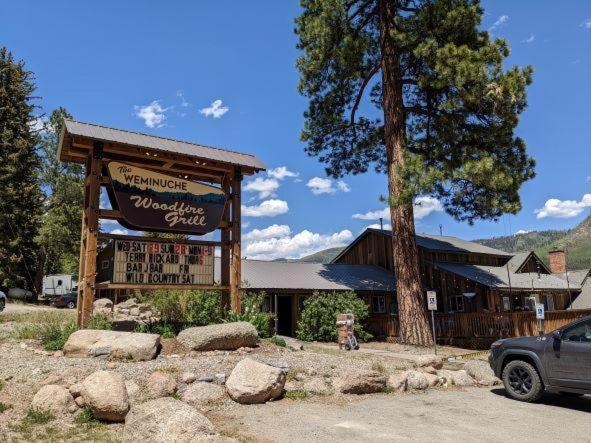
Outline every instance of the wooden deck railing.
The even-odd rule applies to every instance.
[[[534,312],[503,312],[499,313],[479,312],[472,313],[436,314],[435,319],[436,332],[439,342],[450,344],[466,342],[476,347],[488,346],[492,341],[501,338],[538,335],[536,317]],[[591,309],[586,310],[550,311],[545,312],[545,318],[542,322],[542,328],[546,333],[566,325],[579,318],[586,316],[591,316]],[[366,323],[366,329],[376,337],[398,337],[398,317],[394,315],[380,317],[370,317]]]

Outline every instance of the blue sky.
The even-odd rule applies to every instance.
[[[378,221],[369,219],[384,208],[378,197],[386,193],[385,177],[370,173],[327,183],[322,165],[305,154],[299,136],[307,101],[297,93],[298,74],[293,65],[298,55],[293,21],[300,11],[298,1],[105,1],[97,2],[35,1],[1,2],[0,40],[36,74],[41,114],[63,105],[79,120],[186,140],[253,153],[275,170],[273,174],[259,174],[259,182],[246,187],[244,227],[245,255],[258,258],[295,257],[350,241],[366,226]],[[437,202],[426,199],[417,216],[417,231],[436,234],[442,224],[444,233],[470,239],[510,234],[523,230],[561,229],[571,227],[588,215],[591,207],[591,141],[591,123],[588,105],[591,101],[591,1],[571,0],[567,7],[555,1],[496,1],[484,1],[485,12],[483,27],[508,40],[512,50],[506,66],[531,64],[535,69],[533,85],[529,89],[529,105],[516,132],[525,139],[537,163],[537,177],[522,188],[523,209],[517,216],[506,216],[498,222],[457,223],[438,209]],[[106,230],[121,229],[115,225],[104,225]]]

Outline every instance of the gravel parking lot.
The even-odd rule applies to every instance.
[[[572,398],[549,394],[538,404],[527,404],[506,398],[502,387],[487,388],[470,388],[452,391],[430,391],[418,394],[375,395],[354,400],[345,404],[335,404],[318,398],[314,400],[296,401],[283,400],[278,402],[240,408],[231,419],[220,419],[221,427],[225,427],[228,433],[281,442],[312,441],[475,441],[497,442],[518,441],[580,441],[591,442],[591,396]]]

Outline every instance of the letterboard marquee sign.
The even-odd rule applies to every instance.
[[[214,255],[212,246],[167,242],[159,242],[135,240],[123,240],[115,239],[112,245],[112,253],[102,257],[103,263],[112,262],[107,264],[112,273],[111,282],[117,284],[150,285],[214,285]]]
[[[111,180],[111,190],[109,194],[112,206],[118,207],[123,217],[120,223],[129,229],[165,232],[187,233],[201,235],[212,231],[216,229],[222,217],[226,200],[226,196],[222,189],[212,186],[186,180],[172,176],[155,172],[118,162],[113,161],[108,164],[108,169]]]

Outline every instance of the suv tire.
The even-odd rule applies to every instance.
[[[537,402],[542,396],[544,391],[544,387],[536,368],[526,361],[520,360],[513,360],[506,365],[502,373],[502,378],[507,394],[512,398],[520,401],[529,402]]]

